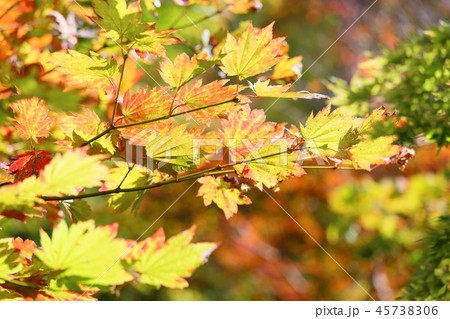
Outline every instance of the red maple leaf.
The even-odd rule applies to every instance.
[[[41,151],[34,151],[36,150],[26,152],[13,158],[13,162],[10,166],[8,170],[10,173],[15,175],[15,181],[20,181],[30,176],[44,168],[47,164],[51,161],[50,152],[39,150]]]

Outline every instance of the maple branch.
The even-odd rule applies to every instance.
[[[120,125],[115,126],[116,129],[124,128],[134,126],[150,123],[168,119],[176,116],[190,113],[206,109],[228,103],[233,102],[238,103],[239,99],[235,97],[235,98],[227,100],[213,104],[204,106],[197,108],[175,113],[168,115],[139,122],[132,123]]]
[[[190,180],[200,178],[198,177],[207,176],[225,174],[234,172],[234,170],[227,170],[229,171],[205,172],[201,171],[205,174],[194,174],[177,178],[173,178],[169,180],[149,185],[139,187],[114,189],[76,195],[60,196],[42,196],[41,198],[46,201],[58,201],[80,199],[94,197],[112,194],[118,193],[129,192],[133,192],[151,189],[175,183],[179,183]]]
[[[222,13],[222,11],[224,10],[220,9],[216,11],[199,19],[196,21],[189,21],[191,22],[181,26],[176,26],[176,28],[181,29],[185,29],[196,25],[197,24],[207,20],[217,15]],[[174,27],[175,29],[175,26]]]
[[[120,78],[117,90],[117,93],[114,106],[112,117],[110,123],[110,127],[114,127],[114,122],[115,116],[117,109],[119,96],[120,94],[120,90],[122,82],[125,69],[126,62],[128,58],[128,54],[124,54],[123,57],[123,63]]]
[[[149,185],[129,188],[122,188],[118,187],[114,189],[76,195],[60,196],[41,196],[42,199],[46,201],[58,201],[80,199],[100,196],[125,192],[133,192],[151,189],[174,183],[178,183],[206,176],[221,175],[231,173],[235,173],[235,169],[224,170],[227,168],[238,165],[245,164],[250,162],[291,152],[300,150],[302,149],[295,149],[267,155],[234,163],[231,163],[223,165],[218,165],[214,167],[178,178],[172,177],[172,179]],[[327,166],[300,166],[307,169],[323,168],[326,169],[344,169],[359,170],[358,168],[348,167],[338,167],[329,165]]]
[[[114,129],[117,129],[129,127],[155,122],[168,119],[176,116],[190,113],[206,109],[224,104],[232,102],[238,103],[239,99],[235,97],[235,98],[216,103],[185,111],[175,113],[139,122],[131,123],[127,124],[110,126],[106,130],[82,144],[81,146],[85,146],[102,137],[110,132]]]

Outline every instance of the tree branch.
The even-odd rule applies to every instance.
[[[168,119],[180,115],[182,115],[202,110],[217,106],[228,103],[233,102],[238,103],[239,99],[235,97],[235,98],[209,105],[204,106],[197,108],[185,111],[174,113],[170,115],[163,116],[139,122],[131,123],[122,125],[112,126],[108,127],[106,130],[82,144],[81,146],[85,146],[89,144],[107,134],[113,130],[113,129],[117,129],[135,126],[141,125]]]
[[[206,176],[221,175],[235,172],[235,169],[225,170],[225,169],[233,166],[245,164],[254,161],[287,153],[300,150],[301,149],[296,149],[263,156],[239,162],[216,166],[199,172],[183,176],[179,178],[172,177],[172,179],[149,185],[129,188],[117,188],[109,190],[76,195],[60,196],[41,196],[42,199],[46,201],[57,201],[78,199],[94,197],[125,192],[133,192],[151,189],[174,183],[178,183]],[[342,169],[359,170],[352,167],[338,167],[327,165],[329,166],[300,166],[307,169],[314,169],[318,168],[323,169]]]

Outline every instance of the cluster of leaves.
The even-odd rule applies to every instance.
[[[412,35],[411,39],[398,45],[394,50],[385,49],[382,55],[370,59],[360,64],[358,73],[356,73],[349,84],[339,79],[329,87],[336,96],[332,101],[334,105],[345,106],[351,114],[364,114],[370,110],[371,105],[385,103],[398,112],[399,123],[391,122],[379,128],[384,132],[389,131],[398,135],[401,142],[406,143],[413,143],[417,135],[423,134],[428,142],[435,142],[440,146],[448,146],[450,139],[448,116],[450,112],[450,61],[449,57],[450,47],[450,25],[442,21],[439,26],[424,32],[420,35]]]
[[[45,216],[56,225],[52,241],[45,235],[41,236],[42,249],[34,250],[34,244],[28,241],[24,252],[14,246],[20,239],[6,239],[1,256],[7,265],[2,276],[2,296],[26,298],[34,295],[21,292],[23,286],[34,289],[35,298],[42,295],[59,298],[47,290],[63,291],[65,295],[94,293],[92,286],[122,285],[135,280],[155,286],[185,287],[184,277],[201,264],[215,245],[211,243],[190,245],[192,230],[164,243],[162,235],[131,245],[130,251],[139,250],[133,257],[127,255],[103,274],[99,273],[119,251],[127,248],[127,241],[116,239],[111,227],[95,227],[89,222],[75,224],[69,228],[60,219],[66,214],[73,223],[87,218],[92,210],[84,198],[108,195],[108,204],[115,212],[136,211],[147,189],[194,179],[202,184],[197,195],[203,197],[205,205],[216,203],[228,218],[237,213],[238,206],[252,203],[244,194],[249,185],[276,189],[281,181],[305,174],[305,161],[322,163],[328,167],[371,170],[376,166],[398,162],[402,165],[411,154],[395,144],[395,137],[391,135],[373,137],[373,127],[389,118],[381,107],[362,119],[327,107],[298,127],[266,121],[264,111],[249,108],[254,98],[325,98],[321,94],[288,91],[298,74],[294,71],[300,57],[289,58],[283,50],[284,37],[273,38],[273,23],[263,28],[256,28],[250,23],[225,37],[213,47],[209,43],[190,56],[183,52],[170,59],[165,48],[183,42],[172,28],[162,30],[146,15],[157,10],[150,1],[128,3],[124,0],[92,0],[92,7],[81,7],[80,17],[100,30],[97,47],[89,47],[84,54],[80,49],[48,53],[45,44],[33,49],[13,46],[6,54],[5,76],[1,78],[6,118],[0,148],[14,159],[1,163],[0,222],[12,218],[24,220],[30,216]],[[134,91],[132,82],[124,92],[127,64],[139,59],[154,67],[168,86],[143,87]],[[182,1],[182,5],[212,5],[224,10],[248,12],[258,1],[226,1],[222,9],[220,1]],[[28,60],[43,73],[39,75],[39,88],[21,84]],[[33,11],[28,8],[22,12],[14,6],[4,14],[19,22]],[[111,247],[111,254],[100,261],[89,257],[97,246]],[[229,85],[229,79],[208,81],[208,72],[214,69],[235,80],[237,84]],[[79,96],[73,113],[65,114],[64,97]],[[57,98],[39,93],[57,82],[65,88],[58,92]],[[30,146],[26,151],[11,148],[16,144]],[[275,79],[284,83],[278,85],[269,85]],[[24,40],[17,34],[13,34],[14,40]],[[248,88],[242,80],[251,80]],[[35,80],[36,74],[30,72],[30,78]],[[49,74],[51,80],[41,80]],[[272,75],[265,74],[273,67]]]
[[[33,241],[19,238],[3,238],[0,242],[0,299],[5,300],[96,300],[92,295],[98,292],[101,287],[114,287],[118,290],[125,285],[135,281],[157,287],[164,286],[172,288],[182,288],[187,286],[186,278],[192,274],[192,270],[203,264],[216,245],[212,243],[190,243],[195,232],[192,228],[166,241],[163,229],[158,230],[153,236],[137,242],[116,237],[118,228],[117,224],[95,227],[94,221],[78,222],[69,227],[62,221],[53,231],[51,239],[45,232],[41,231],[41,247],[37,248]]]
[[[411,281],[404,291],[405,298],[419,300],[450,300],[450,290],[448,286],[450,281],[450,249],[448,244],[450,240],[450,216],[446,215],[440,217],[437,229],[430,231],[428,235],[424,238],[424,248],[422,252],[423,256],[417,264],[417,270],[410,279]]]

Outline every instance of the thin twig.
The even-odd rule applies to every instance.
[[[117,93],[114,106],[112,117],[110,123],[110,127],[114,127],[114,122],[115,116],[117,109],[120,92],[121,85],[122,83],[123,77],[125,70],[126,63],[128,56],[128,54],[124,54],[126,55],[123,55],[123,62],[122,69],[118,86],[117,91]]]
[[[203,22],[217,15],[222,13],[222,10],[218,10],[214,12],[201,18],[198,20],[193,22],[191,21],[188,23],[184,25],[180,26],[176,26],[177,29],[185,29],[194,26],[199,23]],[[175,29],[175,26],[174,27]]]
[[[197,108],[180,112],[174,113],[170,115],[163,116],[139,122],[132,123],[120,125],[117,125],[113,127],[111,126],[101,133],[87,141],[80,146],[86,146],[110,132],[114,129],[118,129],[146,124],[159,121],[168,119],[176,116],[190,113],[206,109],[224,104],[232,102],[238,103],[240,99],[236,98],[235,98],[213,104],[204,106]]]

